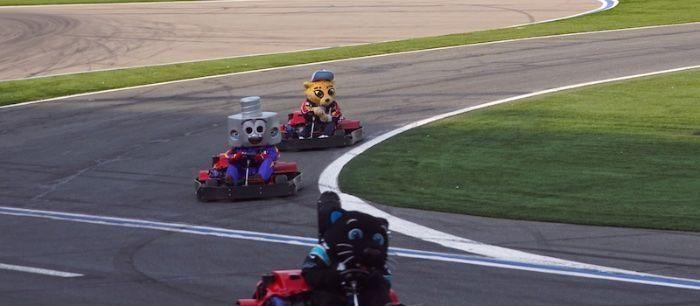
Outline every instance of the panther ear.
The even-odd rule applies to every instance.
[[[313,85],[313,83],[308,81],[306,81],[302,84],[304,84],[305,89],[307,89]]]
[[[317,202],[317,213],[319,237],[319,241],[325,233],[328,228],[343,215],[345,211],[342,208],[339,196],[334,192],[326,191],[321,194]]]
[[[333,224],[339,220],[344,215],[345,211],[341,209],[337,209],[339,210],[334,210],[329,214],[330,220],[330,224]]]

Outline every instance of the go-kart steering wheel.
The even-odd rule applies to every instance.
[[[346,269],[340,272],[341,277],[344,279],[351,279],[356,280],[368,277],[370,272],[365,269],[355,268],[349,268],[351,269]]]
[[[359,284],[369,276],[369,271],[362,269],[353,268],[351,269],[347,269],[340,272],[340,276],[343,282],[343,286],[350,291],[356,291]]]

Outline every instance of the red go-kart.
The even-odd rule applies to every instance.
[[[246,176],[245,184],[241,185],[231,185],[226,183],[223,174],[228,166],[228,162],[225,153],[212,157],[212,169],[208,170],[201,170],[195,180],[196,195],[198,200],[204,202],[220,200],[228,200],[232,201],[241,200],[288,196],[296,194],[298,190],[302,188],[302,177],[296,163],[275,161],[272,178],[268,184],[261,180],[250,179]]]
[[[349,146],[355,144],[363,139],[363,131],[359,120],[342,119],[338,122],[335,130],[335,134],[329,137],[320,137],[321,131],[314,127],[315,122],[308,123],[300,111],[296,111],[288,115],[288,122],[280,127],[282,134],[282,141],[277,147],[283,151],[294,151],[318,149]],[[301,132],[307,125],[311,123],[312,137],[304,138],[300,138]]]
[[[310,290],[303,278],[300,270],[279,270],[263,276],[261,281],[259,281],[251,299],[239,299],[236,304],[240,306],[277,306],[280,304],[276,301],[285,300],[284,305],[298,306],[309,305],[309,296]],[[395,292],[391,289],[390,294],[391,303],[394,305],[401,305]],[[357,292],[347,292],[350,297]],[[357,304],[357,298],[354,299],[355,306],[362,306]]]

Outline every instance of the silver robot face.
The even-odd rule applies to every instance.
[[[260,97],[255,96],[243,98],[240,102],[242,112],[228,117],[229,143],[230,147],[249,147],[273,145],[277,144],[281,142],[281,134],[279,130],[279,120],[276,113],[272,112],[262,112],[261,109]]]

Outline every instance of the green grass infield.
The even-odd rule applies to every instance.
[[[340,184],[343,190],[368,200],[388,205],[492,217],[598,225],[693,231],[700,231],[700,94],[700,69],[685,72],[589,87],[487,108],[447,119],[402,133],[354,158],[341,173]]]

